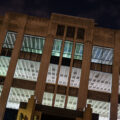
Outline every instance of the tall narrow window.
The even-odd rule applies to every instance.
[[[72,38],[74,37],[75,31],[75,27],[72,27],[68,26],[67,28],[67,32],[66,36]]]
[[[61,48],[62,40],[56,39],[55,38],[54,43],[52,52],[52,56],[60,56]]]
[[[79,43],[76,43],[76,47],[75,52],[74,59],[82,60],[83,52],[83,44]]]
[[[81,28],[78,28],[77,37],[79,39],[84,39],[84,37],[85,29]]]
[[[64,50],[63,57],[67,58],[71,58],[72,50],[73,42],[67,41],[65,41]]]
[[[63,25],[58,25],[56,35],[61,36],[65,35],[64,34],[64,32],[65,26]]]

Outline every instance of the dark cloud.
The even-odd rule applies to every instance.
[[[31,15],[36,16],[48,17],[49,10],[48,9],[48,0],[25,0],[24,7],[24,13],[26,13]]]
[[[8,0],[7,1],[2,3],[1,5],[0,3],[0,15],[4,15],[6,13],[4,12],[10,11],[19,12],[31,15],[38,16],[48,16],[48,5],[46,0],[10,0],[10,1]]]
[[[76,1],[68,0],[70,1],[66,0],[1,0],[0,9],[0,15],[3,15],[5,12],[10,11],[19,12],[34,16],[36,16],[49,17],[52,12],[60,13],[65,14],[82,17],[92,18],[95,19],[96,23],[98,23],[100,26],[114,28],[119,28],[120,30],[120,20],[119,13],[120,9],[119,4],[120,6],[120,1],[118,0],[82,0],[74,0]]]
[[[20,1],[14,0],[9,0],[11,1],[7,0],[1,3],[3,4],[0,4],[0,15],[2,15],[6,13],[4,12],[11,11],[22,12],[24,7],[24,0],[18,0]],[[4,0],[0,0],[2,1]]]

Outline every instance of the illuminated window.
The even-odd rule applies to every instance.
[[[21,50],[25,52],[30,52],[40,54],[42,54],[44,44],[45,40],[45,39],[46,38],[33,36],[27,35],[24,36],[23,44]]]
[[[113,49],[109,48],[94,46],[93,45],[92,56],[92,62],[97,63],[105,64],[112,65],[113,55]]]
[[[65,41],[64,48],[64,50],[63,57],[70,58],[71,58],[72,50],[73,42],[67,41]]]
[[[12,53],[12,49],[14,48],[14,44],[16,39],[16,33],[12,32],[7,32],[4,42],[2,47],[1,56],[5,56],[10,57]]]
[[[7,34],[4,41],[3,48],[8,48],[13,49],[14,48],[14,44],[16,39],[16,33],[12,32],[7,32]]]
[[[53,93],[44,92],[42,103],[43,105],[52,106],[53,94]]]
[[[74,58],[75,59],[77,59],[82,60],[83,52],[83,44],[79,43],[76,43],[75,53]]]
[[[66,95],[65,97],[65,95],[57,94],[56,93],[55,106],[54,104],[55,107],[64,108],[65,100]]]
[[[74,42],[66,41],[65,40],[64,48],[63,57],[67,58],[71,58],[73,43]],[[61,47],[62,41],[63,40],[56,39],[55,38],[52,52],[52,56],[60,56]],[[77,59],[82,60],[83,50],[83,44],[79,43],[76,43],[76,45],[74,59]]]
[[[55,38],[54,43],[52,52],[52,56],[60,56],[61,48],[62,40],[56,39]]]
[[[76,110],[77,108],[77,97],[69,96],[68,96],[67,109],[69,109]]]

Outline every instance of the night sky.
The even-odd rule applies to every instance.
[[[23,13],[34,16],[47,17],[49,17],[51,13],[52,12],[65,14],[75,16],[91,18],[95,19],[96,23],[100,26],[103,27],[107,27],[111,28],[120,29],[120,14],[119,16],[120,8],[120,0],[0,0],[0,15],[4,15],[5,12],[10,11],[18,12]]]

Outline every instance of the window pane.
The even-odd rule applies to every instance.
[[[23,79],[24,80],[37,81],[37,78],[40,67],[40,62],[32,61],[30,60],[18,59],[17,66],[16,64],[16,69],[14,74],[14,78]]]
[[[3,46],[3,48],[8,48],[13,49],[14,48],[14,44],[16,39],[16,33],[12,32],[7,32],[7,33]]]
[[[109,93],[111,93],[112,77],[112,74],[110,73],[103,72],[90,70],[89,82],[88,89],[91,90],[104,92]]]
[[[73,42],[67,41],[65,41],[64,48],[63,57],[67,58],[71,58],[72,50]]]
[[[64,108],[65,100],[66,95],[65,97],[65,95],[57,94],[56,93],[55,106],[54,104],[55,107]]]
[[[70,67],[66,66],[61,66],[59,75],[59,79],[58,84],[61,85],[67,86],[69,74]]]
[[[77,108],[77,97],[69,96],[68,96],[67,109],[69,109],[76,110]]]
[[[92,55],[92,62],[97,63],[105,64],[112,65],[113,53],[113,49],[109,48],[100,47],[96,46],[93,46]]]
[[[37,53],[38,54],[42,54],[44,44],[45,40],[45,38],[41,37],[26,35],[24,35],[23,45],[22,46],[21,51],[28,52]]]
[[[62,40],[56,39],[55,38],[54,43],[52,52],[52,56],[60,56],[61,48]]]
[[[71,75],[70,84],[71,87],[75,87],[79,88],[80,83],[81,69],[79,68],[72,67],[72,71]]]
[[[48,70],[47,78],[46,79],[46,83],[50,83],[55,84],[56,82],[57,75],[58,65],[54,64],[50,64]]]
[[[76,43],[76,47],[75,52],[74,59],[77,59],[82,60],[83,52],[83,44],[79,43]]]
[[[0,76],[6,76],[8,69],[9,63],[11,58],[10,57],[0,56]]]
[[[44,105],[52,106],[53,93],[44,92],[42,103]]]

